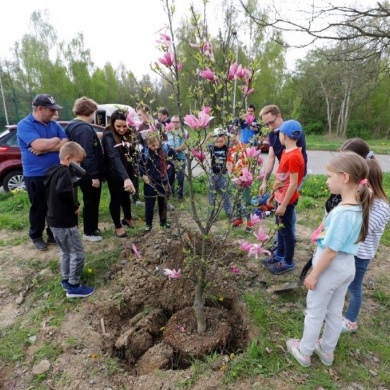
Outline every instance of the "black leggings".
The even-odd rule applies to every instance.
[[[132,219],[131,208],[130,193],[124,190],[124,184],[122,180],[108,179],[107,178],[107,182],[110,194],[110,201],[109,208],[110,212],[115,228],[118,229],[122,227],[121,220],[121,207],[124,214],[124,219],[128,220]]]

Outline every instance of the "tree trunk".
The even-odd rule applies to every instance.
[[[204,309],[203,296],[203,280],[198,280],[198,282],[196,286],[195,287],[195,292],[194,303],[193,308],[197,323],[197,329],[198,333],[203,333],[205,332],[207,327],[206,322],[206,317]]]

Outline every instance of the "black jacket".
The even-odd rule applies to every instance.
[[[74,141],[83,147],[86,153],[86,157],[82,160],[81,166],[86,170],[86,174],[81,180],[99,179],[103,179],[104,169],[104,164],[103,149],[98,136],[91,125],[85,121],[74,119],[66,126],[65,131],[71,141]]]
[[[79,206],[76,195],[75,189],[72,182],[70,170],[68,166],[59,164],[49,169],[46,173],[44,185],[45,185],[47,204],[48,208],[47,215],[47,219],[49,226],[59,228],[68,228],[77,226],[77,221],[78,217],[75,213]]]

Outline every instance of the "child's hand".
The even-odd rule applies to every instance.
[[[286,210],[286,206],[279,205],[276,210],[275,213],[276,216],[283,216],[285,214]]]
[[[150,184],[150,179],[147,175],[143,175],[142,178],[144,183],[146,184]]]
[[[318,283],[318,278],[311,274],[305,278],[304,285],[308,290],[314,290],[316,289],[317,281]]]

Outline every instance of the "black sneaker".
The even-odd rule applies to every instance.
[[[167,222],[162,222],[164,223],[160,223],[160,226],[164,228],[169,228],[172,226]]]
[[[57,243],[55,239],[53,238],[55,237],[48,237],[47,242],[46,240],[47,245],[57,245]]]
[[[33,244],[36,249],[42,251],[46,251],[48,249],[48,245],[44,242],[42,238],[34,238],[36,239],[32,239]]]

